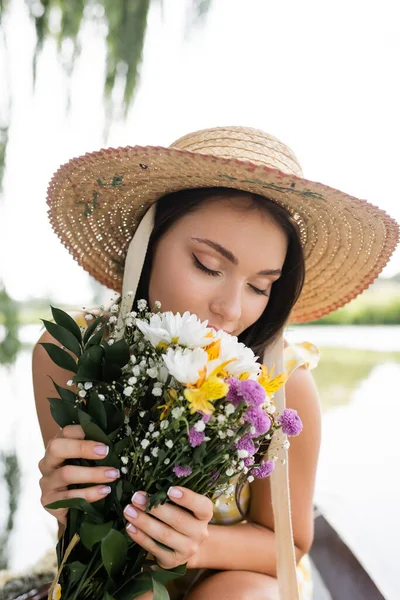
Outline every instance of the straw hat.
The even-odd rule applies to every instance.
[[[304,322],[319,318],[346,304],[371,284],[387,263],[398,241],[399,228],[396,222],[382,210],[371,204],[324,185],[303,179],[299,163],[290,148],[274,137],[256,129],[241,127],[223,127],[194,132],[179,139],[168,148],[147,146],[102,149],[71,160],[59,168],[50,182],[47,199],[49,220],[64,245],[83,268],[100,282],[115,291],[121,292],[125,260],[129,244],[138,225],[149,206],[166,193],[189,188],[223,186],[264,195],[286,208],[298,223],[306,260],[306,276],[303,291],[291,315],[292,322]]]

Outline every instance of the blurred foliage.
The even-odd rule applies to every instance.
[[[111,101],[114,89],[122,87],[123,94],[122,109],[125,118],[133,99],[138,84],[140,67],[142,60],[149,10],[152,2],[162,4],[164,0],[25,0],[28,10],[36,31],[36,43],[33,58],[33,79],[36,80],[38,59],[46,41],[51,38],[56,39],[59,55],[62,59],[66,73],[71,76],[85,40],[81,34],[85,20],[106,25],[106,43],[107,47],[106,70],[104,87],[106,114],[106,125],[108,129],[117,110],[116,103]],[[188,18],[192,25],[202,20],[210,8],[212,0],[189,0],[188,5]],[[0,192],[4,169],[10,117],[0,122]],[[4,33],[4,17],[13,0],[0,0],[0,32]],[[8,93],[7,86],[2,86],[0,101],[4,101],[3,96]],[[22,44],[21,52],[25,51]]]
[[[14,363],[21,347],[21,343],[18,336],[19,324],[19,314],[18,303],[8,295],[4,287],[0,289],[0,322],[4,327],[4,336],[0,337],[0,364],[10,365]]]
[[[347,404],[350,400],[352,394],[359,384],[368,377],[373,368],[379,365],[387,363],[400,363],[400,352],[384,352],[344,348],[319,347],[321,357],[318,367],[312,371],[320,396],[323,412],[335,406]]]
[[[14,452],[8,453],[0,452],[0,472],[3,471],[3,475],[2,479],[6,485],[8,493],[8,517],[7,521],[2,513],[2,523],[6,523],[3,531],[0,531],[0,571],[8,568],[7,547],[9,538],[14,526],[14,515],[15,517],[20,491],[20,470],[17,456]]]
[[[368,291],[355,299],[345,306],[322,318],[314,322],[306,324],[331,325],[396,325],[400,324],[400,286],[396,282],[398,275],[389,280],[394,283],[390,288],[385,286],[383,289],[376,291]]]

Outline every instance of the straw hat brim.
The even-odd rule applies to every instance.
[[[49,219],[55,232],[77,262],[98,281],[116,292],[121,293],[125,259],[130,241],[141,219],[151,204],[167,193],[184,189],[206,187],[227,187],[263,195],[275,201],[289,211],[298,223],[306,261],[306,275],[303,291],[291,314],[291,322],[305,322],[317,319],[346,304],[369,286],[379,274],[390,258],[399,240],[399,227],[395,220],[374,205],[322,184],[250,162],[173,148],[136,146],[132,147],[102,149],[71,160],[59,168],[50,182],[47,199]]]

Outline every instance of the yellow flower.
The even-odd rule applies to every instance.
[[[57,583],[53,590],[52,595],[52,600],[60,600],[61,598],[61,585],[58,583]]]
[[[184,394],[189,403],[191,415],[192,414],[197,411],[201,411],[207,414],[211,414],[214,410],[212,402],[225,396],[229,389],[229,385],[219,378],[215,376],[211,376],[200,385],[200,386],[193,389],[189,387],[185,389]]]
[[[261,373],[258,378],[258,382],[264,389],[268,397],[271,398],[275,392],[281,388],[287,380],[287,376],[284,372],[272,378],[274,371],[274,365],[271,369],[269,373],[267,368],[265,365],[261,365]]]
[[[240,380],[245,380],[249,379],[250,375],[250,373],[248,372],[244,372],[240,374],[238,378]]]
[[[204,348],[207,353],[209,358],[207,359],[210,361],[214,360],[218,358],[220,354],[221,341],[222,340],[218,339],[214,341],[209,345]]]
[[[166,404],[157,406],[160,409],[164,409],[161,414],[160,416],[160,420],[162,420],[166,418],[170,411],[172,406],[175,402],[177,398],[177,392],[175,389],[171,388],[168,391],[168,399],[166,403]]]

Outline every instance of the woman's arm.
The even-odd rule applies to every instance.
[[[308,552],[312,544],[314,531],[313,506],[313,497],[321,434],[321,412],[319,398],[311,372],[304,368],[299,368],[291,376],[286,385],[286,404],[288,408],[296,409],[303,422],[303,430],[299,436],[290,438],[291,444],[289,451],[289,476],[293,534],[297,561]],[[189,568],[210,568],[222,570],[248,570],[276,576],[275,542],[274,525],[269,478],[254,481],[251,485],[251,501],[249,515],[250,522],[227,526],[221,525],[209,525],[209,537],[201,545],[198,552],[189,562]]]

